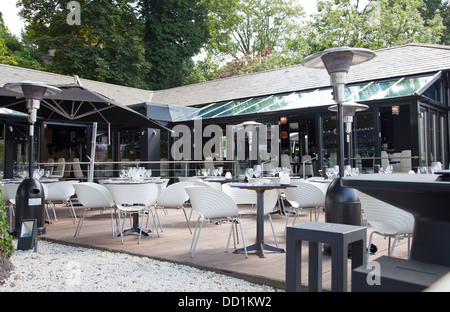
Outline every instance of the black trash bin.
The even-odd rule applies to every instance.
[[[37,219],[37,225],[38,235],[45,234],[46,230],[44,225],[45,219],[45,196],[43,187],[39,180],[32,178],[22,180],[17,190],[16,197],[15,226],[14,235],[19,237],[22,220],[27,219]]]

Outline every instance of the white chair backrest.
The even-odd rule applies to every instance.
[[[384,171],[389,164],[389,161],[387,152],[385,151],[381,151],[381,167],[382,167]]]
[[[94,208],[109,208],[114,207],[115,204],[112,196],[108,189],[102,185],[95,183],[91,182],[73,183],[77,197],[78,201],[85,207]]]
[[[185,189],[185,187],[191,186],[194,183],[188,182],[178,182],[170,185],[161,192],[157,199],[158,205],[169,207],[176,207],[180,206],[184,203],[189,200],[189,196]]]
[[[109,187],[111,194],[116,204],[120,205],[129,204],[127,205],[139,204],[143,204],[148,207],[152,205],[156,202],[159,192],[158,184],[154,183],[147,183],[125,184],[118,184],[110,183]]]
[[[18,183],[6,183],[5,186],[6,191],[8,198],[9,201],[14,204],[15,202],[17,190],[20,184]]]
[[[290,156],[286,154],[282,154],[280,159],[281,167],[285,167],[289,169],[292,169],[291,166],[291,158]],[[292,170],[291,171],[292,174]]]
[[[414,222],[414,218],[412,214],[394,206],[379,200],[373,197],[359,191],[357,193],[361,203],[361,209],[368,223],[376,230],[388,234],[405,234],[413,232]]]
[[[73,171],[75,178],[79,178],[80,179],[85,177],[83,172],[82,170],[79,162],[80,162],[79,158],[74,158],[73,160],[74,164],[72,165]]]
[[[56,168],[54,170],[53,175],[55,176],[62,177],[64,176],[65,166],[65,159],[63,158],[59,158],[57,164]]]
[[[2,194],[2,198],[4,202],[9,202],[9,198],[5,184],[0,184],[0,189]]]
[[[312,176],[313,172],[313,165],[311,161],[311,156],[309,155],[303,155],[301,161],[303,167],[303,163],[306,162],[305,165],[305,176]],[[302,166],[302,170],[301,174],[303,174],[303,168]]]
[[[412,169],[411,154],[411,150],[404,150],[401,152],[400,167],[400,171],[406,173],[407,173]]]
[[[222,184],[218,182],[203,181],[202,183],[203,183],[208,186],[218,190],[221,191],[222,189]]]
[[[286,188],[284,191],[286,198],[293,206],[302,207],[323,207],[325,204],[325,193],[319,187],[315,186],[312,182],[300,181],[292,181],[291,184],[297,186],[293,188]]]
[[[226,183],[222,185],[222,192],[223,192],[229,196],[237,205],[242,204],[256,204],[256,193],[254,190],[242,189],[235,187],[231,187],[229,183]]]
[[[53,163],[54,165],[54,160],[53,158],[49,158],[47,162],[50,164],[48,170],[49,172],[50,170],[50,174],[53,174],[54,168]]]
[[[271,190],[266,190],[264,193],[264,213],[266,214],[272,212],[276,205],[277,205],[278,201],[279,194],[277,189],[273,189]]]
[[[47,199],[56,201],[59,200],[68,200],[72,196],[75,194],[75,189],[73,185],[74,183],[71,181],[64,181],[60,182],[57,182],[48,184],[44,184],[48,187],[48,190]]]
[[[234,201],[226,194],[210,187],[194,186],[190,187],[187,187],[186,190],[189,196],[191,203],[193,209],[200,213],[201,216],[205,218],[217,218],[238,216],[239,213],[238,208]]]

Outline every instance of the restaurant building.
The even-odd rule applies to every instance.
[[[219,125],[223,131],[223,150],[215,156],[218,161],[234,158],[226,155],[226,126],[242,124],[247,121],[255,121],[267,125],[267,149],[259,148],[260,163],[268,158],[263,152],[270,152],[272,144],[277,144],[280,157],[272,157],[269,161],[273,167],[281,165],[281,155],[288,155],[292,161],[300,161],[305,154],[311,156],[315,173],[325,165],[330,166],[336,164],[337,142],[336,127],[336,114],[328,109],[334,102],[328,73],[324,70],[311,69],[299,65],[158,91],[141,90],[81,79],[84,87],[133,109],[171,129],[177,125],[184,124],[192,129],[201,123],[202,130],[209,125]],[[372,170],[374,164],[382,164],[386,152],[391,163],[399,165],[401,159],[408,158],[412,170],[440,161],[446,169],[449,162],[450,46],[419,44],[410,44],[374,51],[377,55],[371,61],[351,67],[345,91],[347,101],[368,105],[368,109],[355,115],[350,138],[352,164],[366,171]],[[109,124],[100,122],[96,148],[97,161],[146,160],[172,160],[171,146],[178,138],[172,136],[168,130]],[[39,134],[37,138],[37,160],[42,162],[49,158],[64,157],[69,161],[75,157],[87,162],[86,156],[90,154],[90,133],[93,123],[85,122],[63,121],[54,117],[38,121]],[[0,117],[0,168],[13,175],[12,169],[26,162],[27,130],[27,116],[3,113]],[[74,84],[74,78],[4,65],[0,65],[0,84],[25,80],[40,81],[51,85]],[[277,128],[277,137],[272,136],[270,130]],[[4,106],[5,97],[0,97],[0,106]],[[241,161],[241,169],[249,165]],[[203,144],[210,138],[205,137]],[[197,164],[190,168],[199,168]]]

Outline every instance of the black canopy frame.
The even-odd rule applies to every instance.
[[[125,127],[134,126],[148,128],[155,128],[170,131],[172,130],[166,127],[146,116],[124,105],[118,103],[96,92],[87,89],[79,85],[73,84],[68,85],[53,85],[62,90],[61,94],[45,96],[41,101],[41,105],[38,111],[38,116],[46,120],[63,120],[93,122],[101,122],[120,127]],[[11,91],[3,87],[0,87],[0,107],[8,108],[20,112],[28,113],[23,95]]]

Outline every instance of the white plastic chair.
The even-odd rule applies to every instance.
[[[297,186],[292,188],[286,188],[284,191],[287,200],[290,204],[291,208],[295,210],[295,216],[292,225],[294,225],[297,218],[299,214],[299,210],[309,209],[315,211],[315,222],[318,218],[319,208],[325,207],[325,194],[322,189],[321,189],[310,182],[302,181],[294,181],[290,184]],[[289,212],[287,212],[286,217],[286,227],[289,219]],[[311,210],[310,212],[310,221],[311,219]]]
[[[17,189],[19,185],[17,182],[17,184],[11,183],[7,183],[5,184],[1,184],[0,187],[2,191],[3,199],[6,205],[7,203],[10,217],[10,230],[14,229],[13,228],[13,217],[15,213],[15,200]]]
[[[223,192],[229,196],[234,201],[236,205],[250,205],[255,206],[257,201],[256,198],[256,192],[253,190],[237,188],[238,187],[232,187],[231,188],[230,183],[226,183],[222,185],[222,192]]]
[[[400,167],[400,172],[404,173],[408,173],[412,168],[411,154],[411,150],[404,150],[401,152]]]
[[[74,165],[73,163],[72,167],[74,175],[75,178],[78,179],[82,180],[86,179],[86,177],[83,172],[82,170],[79,162],[80,162],[79,158],[73,158]]]
[[[301,160],[302,164],[300,167],[299,172],[300,175],[304,178],[313,176],[313,164],[311,161],[311,156],[309,155],[303,155]],[[304,176],[303,174],[303,167],[305,171],[305,172]],[[304,166],[303,164],[304,162]]]
[[[239,223],[246,258],[248,257],[241,222],[239,218],[239,211],[237,206],[233,200],[226,194],[210,187],[194,186],[186,187],[186,191],[189,196],[193,210],[196,210],[199,214],[190,249],[191,257],[193,257],[204,222],[216,222],[220,223],[228,220],[231,224],[230,232],[228,238],[226,251],[227,253],[231,235],[233,233],[234,246],[236,249],[236,240],[234,226],[233,226],[235,222]]]
[[[385,170],[389,164],[389,162],[388,155],[386,151],[381,151],[381,166],[383,170]]]
[[[291,164],[292,160],[290,156],[287,154],[282,154],[280,159],[281,167],[285,167],[289,169],[290,169],[290,175],[294,175],[294,171]]]
[[[278,244],[271,216],[271,214],[273,211],[278,202],[279,193],[277,189],[274,189],[270,190],[266,190],[264,193],[264,216],[267,216],[270,222],[273,234],[274,239],[276,244],[276,247],[278,247]],[[252,211],[248,212],[239,212],[241,216],[250,215],[257,216],[257,211]]]
[[[75,233],[75,237],[79,234],[85,217],[87,212],[93,210],[104,210],[109,209],[111,216],[111,221],[113,238],[115,237],[114,224],[114,215],[115,205],[114,200],[107,188],[102,185],[96,183],[90,182],[74,183],[73,185],[79,202],[83,207],[83,210],[80,216],[80,220],[78,223]]]
[[[158,184],[152,183],[120,184],[110,183],[109,186],[110,191],[119,211],[118,215],[119,219],[119,226],[122,245],[123,243],[123,230],[125,219],[127,214],[142,214],[142,219],[139,234],[138,245],[140,241],[142,233],[144,217],[146,213],[151,214],[153,219],[152,234],[152,238],[155,228],[159,238],[159,233],[157,228],[155,215],[151,206],[155,205],[159,192]],[[121,226],[121,215],[124,214],[124,219]]]
[[[166,208],[182,209],[184,213],[189,230],[192,235],[192,231],[190,225],[189,219],[188,219],[184,205],[189,199],[189,196],[185,189],[185,187],[193,185],[193,182],[177,182],[167,187],[161,192],[156,201],[156,209],[155,209],[158,220],[160,219],[157,213],[157,209],[168,209]],[[161,224],[159,221],[160,226],[160,230],[163,231]]]
[[[65,159],[63,158],[59,158],[57,164],[56,168],[54,169],[52,174],[51,174],[50,178],[62,178],[64,177],[65,167]]]
[[[368,260],[373,235],[376,234],[389,238],[389,256],[392,256],[396,243],[399,239],[408,238],[408,256],[410,253],[410,244],[414,226],[414,218],[412,214],[375,198],[359,191],[356,191],[360,200],[362,212],[366,221],[374,230],[370,235],[368,245],[369,247],[367,257]],[[395,238],[391,249],[390,244],[390,238]]]
[[[51,205],[53,209],[53,214],[56,223],[57,219],[55,209],[55,203],[62,203],[66,205],[72,217],[73,223],[77,223],[77,219],[71,199],[71,197],[75,195],[75,189],[73,184],[79,181],[61,181],[63,182],[58,182],[46,184],[41,184],[47,186],[48,192],[46,198],[46,204],[47,216],[50,222],[48,211],[48,205]]]

